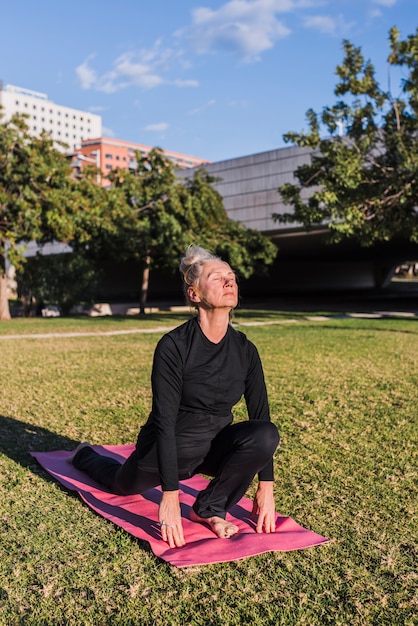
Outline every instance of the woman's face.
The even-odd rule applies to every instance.
[[[207,261],[202,267],[202,271],[197,285],[193,287],[188,287],[188,294],[191,301],[196,304],[207,309],[226,308],[230,310],[236,307],[238,303],[238,287],[235,273],[227,263],[217,260]]]

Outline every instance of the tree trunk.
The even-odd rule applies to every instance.
[[[0,321],[6,321],[11,319],[7,290],[8,279],[5,273],[0,273]]]
[[[150,255],[146,255],[145,262],[143,270],[142,279],[141,291],[140,298],[140,314],[145,314],[145,305],[147,300],[149,281],[150,267],[151,259]]]

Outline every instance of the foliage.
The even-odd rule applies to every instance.
[[[229,219],[223,206],[222,198],[213,186],[215,179],[202,169],[197,169],[191,178],[187,178],[182,182],[176,178],[172,164],[159,149],[153,149],[146,157],[137,152],[137,171],[114,170],[109,176],[117,204],[121,201],[121,192],[126,205],[118,219],[118,229],[113,239],[113,249],[118,251],[118,258],[135,258],[143,265],[144,273],[141,303],[142,311],[145,303],[149,268],[154,267],[174,269],[188,245],[198,243],[224,255],[233,265],[237,271],[247,277],[255,272],[263,270],[274,260],[276,248],[272,242],[257,232],[249,229]]]
[[[269,265],[275,260],[277,249],[273,242],[254,229],[250,229],[237,222],[230,219],[224,209],[222,197],[213,186],[217,179],[209,174],[202,168],[195,171],[193,177],[185,180],[185,192],[189,197],[189,201],[185,200],[184,204],[188,209],[184,215],[184,228],[189,225],[185,247],[191,243],[197,242],[229,262],[236,272],[247,279],[254,274],[259,275],[266,273]]]
[[[26,304],[26,314],[32,313],[33,304],[43,302],[57,304],[63,316],[68,315],[73,307],[82,301],[87,302],[92,302],[99,277],[99,271],[95,263],[82,252],[78,252],[54,255],[53,261],[50,256],[44,256],[40,254],[28,259],[17,275],[17,280],[19,288],[19,295]]]
[[[67,158],[53,147],[53,142],[45,135],[34,137],[30,135],[23,117],[15,116],[0,127],[0,319],[10,319],[5,287],[6,253],[9,262],[17,267],[22,291],[30,296],[36,293],[38,298],[58,301],[64,313],[69,310],[77,297],[87,298],[91,292],[94,268],[104,259],[137,260],[143,269],[141,308],[145,305],[150,267],[173,269],[189,244],[198,243],[223,252],[233,263],[236,270],[246,276],[263,269],[273,261],[276,251],[275,246],[260,234],[231,221],[227,216],[220,196],[212,186],[213,179],[204,171],[196,170],[192,179],[182,182],[177,179],[172,164],[159,149],[154,149],[145,158],[137,152],[137,168],[134,172],[118,169],[108,175],[112,185],[108,190],[97,184],[97,169],[87,166],[77,178],[73,178]],[[74,252],[75,258],[54,259],[52,269],[50,259],[39,257],[27,271],[23,271],[25,244],[33,240],[41,247],[49,241],[66,242]]]
[[[401,69],[403,77],[400,94],[395,96],[388,90],[383,89],[376,80],[374,65],[364,58],[360,50],[347,40],[343,41],[344,61],[335,69],[339,80],[334,93],[339,99],[332,107],[325,106],[320,115],[311,110],[306,113],[310,132],[289,132],[284,137],[285,141],[312,148],[310,163],[300,166],[295,172],[297,184],[288,183],[281,186],[279,191],[285,203],[294,207],[292,212],[273,216],[279,223],[298,222],[308,229],[322,223],[328,224],[332,241],[339,241],[347,237],[354,237],[366,245],[399,237],[418,243],[418,213],[417,209],[418,187],[418,32],[401,41],[397,28],[391,28],[390,36],[389,70]],[[326,138],[320,137],[322,128],[326,130]],[[341,126],[345,130],[342,137],[338,133]]]
[[[258,347],[263,361],[273,420],[277,423],[283,440],[275,458],[277,511],[334,540],[330,544],[302,551],[264,554],[235,562],[180,569],[173,568],[153,555],[146,542],[138,541],[97,515],[45,473],[30,456],[30,450],[73,449],[81,439],[97,444],[133,443],[151,408],[150,377],[152,355],[163,325],[182,323],[183,315],[176,321],[173,314],[137,319],[16,319],[0,328],[9,338],[0,340],[1,364],[8,377],[3,390],[0,423],[0,518],[3,530],[0,545],[0,626],[63,624],[86,626],[113,624],[238,626],[242,624],[285,626],[412,626],[416,623],[417,591],[416,452],[417,448],[416,387],[418,332],[414,319],[341,319],[341,314],[327,321],[311,321],[303,314],[268,311],[255,317],[272,325],[251,326],[252,316],[236,311],[237,323],[244,320],[250,325],[240,327]],[[155,332],[120,334],[123,329],[153,328]],[[235,410],[238,419],[246,415],[242,402]],[[60,329],[70,331],[73,336],[56,336]],[[50,338],[34,338],[33,333],[50,334]],[[33,334],[23,339],[13,338],[9,335]]]
[[[24,254],[26,243],[33,241],[40,245],[54,241],[86,243],[90,237],[91,223],[99,218],[100,205],[97,201],[98,187],[93,184],[91,177],[87,176],[81,181],[74,180],[71,175],[71,169],[67,157],[54,147],[53,142],[46,134],[36,137],[30,135],[24,117],[15,115],[7,122],[0,124],[0,319],[10,318],[6,297],[6,259],[20,270],[25,262]]]

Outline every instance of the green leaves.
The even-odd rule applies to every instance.
[[[258,232],[250,230],[228,218],[220,195],[213,186],[215,179],[203,169],[195,170],[192,177],[179,181],[176,177],[171,163],[157,148],[144,157],[137,153],[138,166],[135,172],[115,171],[110,175],[115,191],[122,194],[124,203],[115,239],[118,243],[119,258],[137,258],[148,271],[148,266],[169,269],[175,269],[188,244],[197,243],[206,247],[230,261],[234,268],[246,278],[255,272],[265,271],[267,266],[274,260],[277,250],[273,243]]]
[[[23,117],[15,116],[8,122],[0,125],[0,277],[4,277],[7,251],[8,260],[18,268],[22,288],[40,299],[54,298],[66,312],[77,299],[90,297],[94,284],[93,275],[103,260],[137,260],[147,273],[150,268],[174,269],[189,243],[199,243],[224,254],[245,277],[264,269],[275,257],[276,247],[258,232],[248,230],[228,218],[220,195],[213,186],[214,179],[204,170],[196,170],[192,177],[183,181],[177,179],[172,164],[160,149],[153,149],[145,158],[138,151],[136,171],[114,170],[109,176],[112,186],[106,189],[97,184],[97,170],[87,167],[74,179],[67,157],[55,149],[49,136],[31,137]],[[69,244],[75,254],[54,260],[54,271],[49,272],[50,261],[39,257],[23,272],[25,244],[33,240],[41,246],[48,242],[57,241]],[[7,309],[4,278],[0,285],[0,311]]]
[[[335,88],[335,95],[341,98],[332,106],[325,106],[320,115],[309,109],[307,116],[310,128],[308,133],[289,133],[284,136],[285,141],[312,148],[311,161],[295,170],[295,182],[282,185],[279,190],[285,204],[292,206],[293,211],[273,215],[274,219],[283,223],[298,222],[308,229],[319,224],[328,225],[332,241],[339,241],[347,237],[355,238],[366,245],[400,236],[415,242],[418,237],[418,145],[416,139],[418,131],[418,32],[401,42],[397,29],[393,28],[390,33],[389,67],[400,66],[404,77],[401,85],[403,97],[396,97],[381,88],[376,79],[374,67],[370,61],[364,59],[361,50],[348,41],[343,42],[344,60],[335,70],[339,80]],[[342,127],[344,131],[343,136],[338,135]]]

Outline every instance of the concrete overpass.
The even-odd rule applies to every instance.
[[[209,174],[221,179],[214,185],[223,198],[226,211],[231,218],[270,237],[279,247],[278,256],[271,270],[269,279],[258,278],[248,281],[251,292],[265,295],[268,290],[278,294],[283,291],[318,290],[369,289],[388,285],[397,265],[408,259],[418,259],[418,246],[405,241],[397,241],[365,248],[352,241],[334,245],[326,244],[326,229],[320,228],[307,232],[296,224],[279,224],[273,221],[271,214],[289,212],[289,207],[284,206],[277,190],[283,183],[294,182],[293,172],[302,164],[309,162],[309,148],[288,147],[204,165]],[[192,170],[178,172],[179,176],[188,176]]]
[[[242,291],[249,299],[281,296],[287,292],[298,294],[326,291],[370,290],[388,285],[396,267],[406,260],[418,260],[418,246],[405,241],[395,241],[366,248],[350,241],[335,245],[326,244],[326,229],[321,228],[308,232],[296,224],[278,224],[271,219],[272,213],[280,213],[290,210],[282,204],[278,189],[281,184],[294,181],[293,173],[298,166],[309,161],[309,150],[296,147],[289,147],[204,165],[208,173],[220,179],[215,185],[222,196],[227,213],[233,219],[270,237],[279,247],[278,257],[266,277],[254,277],[242,282]],[[104,279],[97,294],[105,301],[137,301],[139,292],[138,268],[129,263],[113,262],[104,264]],[[155,269],[151,276],[149,301],[169,300],[182,302],[183,298],[180,281]],[[52,244],[43,250],[46,255],[69,251],[58,244]],[[179,177],[190,176],[194,171],[189,169],[176,171]],[[28,257],[36,253],[36,247],[29,247]]]

